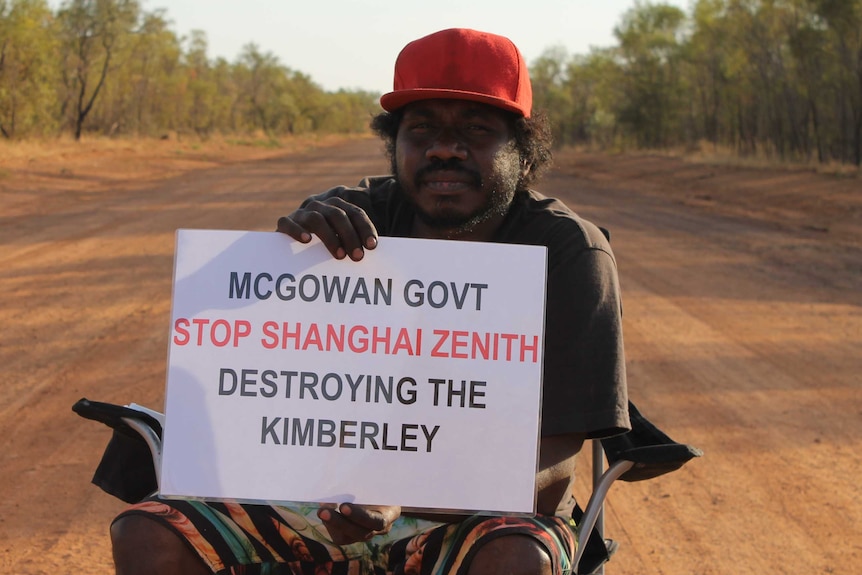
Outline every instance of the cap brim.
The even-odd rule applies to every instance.
[[[433,88],[417,88],[390,92],[380,97],[380,104],[383,109],[389,112],[393,112],[413,102],[432,99],[455,99],[473,101],[490,105],[516,114],[525,117],[529,117],[529,110],[525,111],[518,105],[508,100],[483,94],[465,91]]]

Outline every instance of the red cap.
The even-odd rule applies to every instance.
[[[398,56],[395,66],[394,89],[381,97],[380,104],[386,110],[391,112],[415,101],[429,99],[460,99],[485,103],[527,117],[531,116],[532,92],[528,69],[521,53],[509,39],[498,35],[467,29],[447,29],[424,37],[407,44]]]

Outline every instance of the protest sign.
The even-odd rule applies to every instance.
[[[160,491],[163,496],[265,502],[346,502],[401,505],[406,508],[519,513],[533,513],[540,413],[546,269],[545,247],[382,237],[360,262],[334,259],[317,239],[307,246],[278,233],[201,230],[179,230],[177,239],[166,397],[166,413]]]

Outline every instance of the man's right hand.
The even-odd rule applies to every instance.
[[[364,210],[338,197],[333,197],[322,201],[312,200],[288,216],[278,218],[277,231],[285,234],[302,243],[309,243],[315,234],[336,259],[343,259],[348,255],[353,262],[363,259],[365,249],[374,249],[378,243],[378,235],[375,227]]]

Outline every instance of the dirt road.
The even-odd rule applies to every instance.
[[[859,180],[801,172],[754,171],[693,164],[662,157],[564,154],[539,188],[612,231],[622,280],[631,397],[671,436],[702,448],[706,455],[677,473],[648,482],[613,487],[606,528],[622,547],[608,567],[608,574],[856,574],[862,557],[862,505],[857,479],[862,473],[862,189]],[[0,178],[0,426],[0,572],[22,574],[112,572],[106,526],[123,505],[88,483],[109,434],[108,429],[76,417],[69,409],[79,397],[162,407],[174,230],[180,227],[269,230],[307,194],[386,170],[378,144],[354,140],[338,146],[228,162],[205,154],[162,154],[148,159],[139,152],[45,157],[8,164]]]

